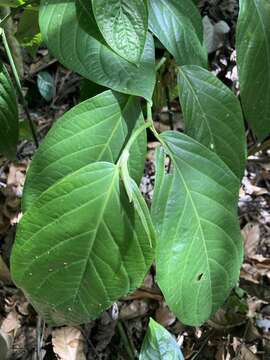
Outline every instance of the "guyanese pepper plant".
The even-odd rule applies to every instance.
[[[237,28],[236,45],[240,92],[238,97],[208,69],[208,54],[204,43],[202,21],[194,0],[41,0],[39,4],[29,1],[4,1],[3,5],[38,12],[41,35],[50,52],[61,64],[85,78],[106,88],[103,92],[78,104],[58,119],[36,152],[28,171],[22,201],[23,216],[17,228],[16,239],[12,252],[11,267],[13,279],[46,322],[53,325],[80,324],[96,318],[120,298],[132,292],[141,285],[151,265],[155,265],[157,282],[170,309],[185,324],[197,326],[209,319],[222,305],[238,281],[243,255],[243,248],[237,214],[238,195],[247,157],[245,129],[251,129],[256,147],[264,143],[270,132],[270,4],[268,0],[241,0]],[[152,101],[157,78],[168,61],[173,61],[180,102],[185,124],[185,132],[169,131],[158,133],[154,126],[152,116]],[[0,151],[10,158],[15,157],[18,138],[18,115],[15,91],[6,69],[2,63],[0,77]],[[156,169],[153,199],[150,210],[139,190],[145,162],[147,131],[152,133],[160,144],[156,151]],[[162,44],[164,57],[155,56],[155,44],[158,40]],[[1,19],[2,37],[5,44],[5,19]],[[16,70],[10,54],[10,61],[16,78]],[[170,163],[169,172],[165,164],[169,158]]]

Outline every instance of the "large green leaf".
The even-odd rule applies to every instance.
[[[12,159],[16,157],[16,148],[18,140],[19,133],[18,120],[18,113],[16,97],[15,91],[12,83],[8,73],[6,69],[3,64],[0,64],[0,153]]]
[[[203,34],[201,20],[198,11],[192,2],[188,0],[184,2],[173,0],[148,0],[149,8],[149,25],[150,29],[161,42],[175,58],[178,65],[191,65],[193,64],[205,67],[207,66],[207,52],[201,43]]]
[[[154,232],[151,223],[145,229],[145,219],[141,220],[134,205],[130,203],[123,185],[119,178],[119,167],[108,162],[101,162],[88,165],[74,173],[67,176],[44,192],[38,200],[25,214],[19,225],[16,241],[12,253],[11,266],[13,278],[18,287],[21,287],[36,309],[48,323],[57,325],[85,323],[97,317],[120,297],[125,295],[140,286],[152,262],[155,242]],[[149,211],[144,202],[145,211]]]
[[[269,0],[241,0],[239,17],[237,27],[237,39],[236,43],[237,53],[237,61],[240,84],[240,92],[241,100],[246,118],[259,140],[262,140],[270,134],[270,41],[270,4]]]
[[[218,79],[210,72],[197,66],[185,66],[180,68],[178,79],[180,100],[185,119],[186,133],[188,135],[217,153],[221,158],[240,179],[243,176],[246,154],[244,121],[240,104],[238,100],[230,90]]]
[[[164,153],[159,150],[158,154],[156,182],[153,199],[152,214],[158,237],[156,260],[158,283],[170,308],[180,319],[184,323],[190,325],[200,325],[212,315],[223,303],[228,295],[230,290],[237,282],[242,259],[242,243],[237,216],[237,204],[239,188],[239,180],[216,154],[186,135],[174,132],[165,132],[160,135],[166,151],[172,161],[173,171],[169,174],[164,174]]]
[[[144,340],[139,358],[139,360],[184,360],[184,358],[179,347],[179,346],[173,336],[161,325],[156,322],[150,317],[150,320],[145,338]]]
[[[144,49],[148,27],[148,13],[146,0],[92,0],[93,11],[95,16],[96,21],[103,36],[109,46],[119,55],[125,59],[136,64],[139,63]]]
[[[86,78],[99,84],[127,94],[135,95],[144,97],[149,100],[151,99],[155,83],[155,73],[154,46],[152,36],[148,34],[144,50],[140,64],[137,66],[125,60],[121,57],[92,37],[80,27],[76,14],[75,0],[56,0],[49,2],[46,0],[42,0],[40,10],[40,27],[44,40],[55,57],[63,64],[69,68],[77,72]]]
[[[82,29],[97,40],[103,43],[105,43],[104,39],[97,25],[94,15],[91,3],[91,0],[75,0],[76,10],[77,14],[77,18]]]
[[[79,169],[92,162],[101,161],[116,162],[124,145],[127,141],[134,127],[141,125],[144,121],[141,111],[138,98],[107,91],[74,107],[56,122],[35,155],[28,172],[24,189],[23,204],[23,210],[28,209],[31,204],[46,190],[55,183],[67,175]],[[131,150],[130,162],[129,160],[131,176],[139,182],[143,173],[146,150],[146,134],[144,131],[137,139]]]

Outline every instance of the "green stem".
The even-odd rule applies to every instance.
[[[28,107],[24,98],[20,81],[16,67],[6,38],[5,32],[3,28],[0,28],[4,47],[10,63],[11,68],[14,78],[17,90],[22,104],[26,114],[29,124],[33,139],[35,144],[38,149],[38,145],[39,146],[36,132],[33,121],[29,112]]]
[[[119,320],[117,323],[117,327],[121,338],[123,342],[127,353],[130,359],[133,360],[135,359],[135,355],[127,337],[122,324]]]
[[[161,59],[157,64],[155,68],[156,72],[163,66],[167,59],[166,57],[162,57]]]
[[[147,123],[149,123],[151,124],[150,129],[158,141],[164,146],[165,146],[165,144],[163,140],[159,134],[156,130],[154,126],[154,124],[152,116],[152,102],[148,101],[147,104]]]
[[[121,166],[127,162],[130,150],[131,147],[137,138],[143,131],[153,125],[151,124],[153,123],[146,121],[146,122],[134,131],[134,132],[129,139],[119,159],[117,163],[117,165]]]

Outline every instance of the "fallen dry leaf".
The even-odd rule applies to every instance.
[[[16,164],[12,163],[9,168],[9,173],[7,179],[7,186],[11,186],[16,196],[21,197],[26,175],[26,171],[28,163],[25,160],[24,162]]]
[[[10,274],[10,272],[7,266],[2,258],[1,254],[0,256],[0,280],[7,284],[11,284],[12,282]]]
[[[9,313],[2,323],[1,328],[1,329],[4,333],[9,334],[14,331],[15,332],[21,325],[20,326],[19,316],[16,310],[14,308],[13,310],[9,312]]]
[[[257,250],[260,238],[260,228],[259,224],[248,223],[245,226],[242,230],[242,234],[244,238],[244,250],[245,256],[246,258],[250,258],[255,255]]]
[[[239,360],[241,359],[242,360],[259,360],[259,358],[248,348],[244,345],[241,346],[241,347]]]
[[[85,341],[83,336],[79,329],[72,327],[63,327],[52,332],[52,341],[54,353],[62,360],[86,360],[84,352]]]
[[[129,304],[125,304],[121,307],[119,317],[119,319],[124,320],[134,319],[134,318],[143,316],[147,313],[149,309],[148,302],[147,302],[143,300],[134,300]]]
[[[176,320],[176,318],[174,314],[170,311],[167,305],[163,302],[161,302],[158,308],[155,313],[155,317],[156,321],[165,327],[171,326]]]
[[[257,196],[267,194],[270,192],[265,188],[262,188],[252,184],[252,183],[248,177],[246,176],[245,175],[242,181],[242,185],[243,183],[245,193],[250,195]]]

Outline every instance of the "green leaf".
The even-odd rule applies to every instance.
[[[77,14],[77,18],[79,22],[80,27],[87,33],[91,36],[93,37],[100,42],[105,44],[105,42],[103,37],[99,29],[95,19],[91,3],[91,0],[75,0],[76,10]]]
[[[178,65],[200,65],[207,68],[207,52],[202,43],[203,34],[202,27],[202,23],[198,11],[192,2],[188,0],[184,2],[173,0],[148,0],[149,8],[149,25],[150,29],[154,34],[175,58]]]
[[[164,174],[164,153],[158,150],[157,159],[157,173],[152,208],[152,217],[157,230],[158,241],[156,258],[157,276],[158,283],[165,297],[166,302],[174,313],[183,323],[196,326],[201,324],[205,321],[223,304],[231,289],[237,282],[242,261],[242,241],[237,216],[237,206],[239,187],[239,180],[216,154],[186,135],[174,132],[165,132],[160,135],[166,151],[173,163],[173,171],[169,174]]]
[[[80,100],[81,102],[86,100],[99,94],[107,90],[106,88],[91,81],[86,79],[83,79],[81,83],[80,94]]]
[[[16,155],[16,150],[19,134],[18,117],[18,113],[16,95],[14,88],[8,73],[6,69],[3,64],[0,64],[0,153],[11,159],[14,159]]]
[[[96,21],[101,32],[108,45],[120,56],[129,61],[137,64],[139,63],[144,49],[148,27],[148,15],[147,4],[145,0],[112,0],[108,1],[104,0],[92,0],[93,11],[95,16]]]
[[[144,97],[149,100],[151,99],[155,83],[155,67],[153,37],[148,34],[142,59],[139,66],[134,65],[120,57],[107,47],[103,45],[85,32],[79,25],[76,15],[76,10],[74,0],[55,0],[49,4],[47,0],[42,0],[40,11],[40,27],[44,40],[55,57],[64,65],[80,74],[86,78],[99,84],[117,91],[133,95]]]
[[[185,360],[178,345],[176,341],[172,335],[162,326],[156,322],[150,317],[150,320],[145,338],[144,340],[139,358],[139,360],[151,360],[155,359],[156,360]]]
[[[51,186],[62,178],[92,162],[105,161],[115,163],[118,159],[121,151],[130,136],[134,128],[141,125],[144,121],[138,99],[110,91],[105,92],[74,107],[55,123],[38,150],[35,155],[28,172],[24,189],[23,204],[24,212],[45,191]],[[146,132],[143,132],[137,139],[131,150],[130,167],[131,176],[139,183],[143,172],[146,152]]]
[[[43,98],[48,102],[49,102],[53,99],[55,92],[55,88],[54,79],[50,73],[46,71],[42,71],[38,73],[38,76],[37,83],[39,91]]]
[[[59,325],[84,323],[96,318],[118,299],[140,286],[152,262],[155,242],[154,232],[150,222],[147,233],[135,208],[129,201],[122,183],[119,178],[119,167],[110,163],[100,162],[88,165],[67,176],[44,192],[33,206],[28,210],[19,224],[16,241],[12,253],[11,266],[13,278],[18,287],[21,287],[36,309],[49,324]]]
[[[238,100],[230,90],[218,79],[210,72],[197,66],[185,66],[180,68],[178,79],[180,100],[185,120],[186,134],[212,150],[221,158],[240,179],[243,175],[245,166],[246,152],[246,145],[244,123],[241,106]]]
[[[0,2],[0,6],[15,7],[22,5],[27,1],[21,0],[3,0],[3,1],[1,0]]]
[[[22,47],[26,48],[33,57],[36,53],[36,52],[42,41],[42,39],[39,28],[38,19],[38,11],[31,9],[25,9],[20,19],[18,27],[16,34],[16,37]]]
[[[268,0],[240,0],[240,11],[237,26],[237,39],[236,43],[238,72],[239,72],[240,90],[241,102],[244,110],[245,116],[255,134],[261,141],[270,134],[270,41],[270,4]]]

